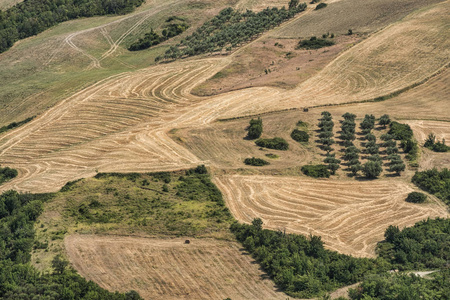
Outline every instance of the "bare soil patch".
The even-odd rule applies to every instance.
[[[232,299],[286,299],[286,295],[277,291],[273,283],[249,255],[242,251],[238,243],[206,239],[190,239],[190,244],[184,244],[185,238],[169,239],[155,239],[113,236],[79,235],[70,235],[65,240],[65,247],[71,263],[82,276],[97,283],[104,288],[113,291],[126,291],[132,289],[137,291],[146,299],[224,299],[228,297]]]
[[[321,236],[327,248],[342,253],[362,257],[374,257],[376,244],[383,239],[385,229],[390,225],[396,225],[400,227],[411,226],[418,221],[431,217],[449,217],[445,204],[430,203],[423,205],[415,205],[404,201],[408,193],[414,190],[412,185],[396,180],[379,180],[355,182],[332,180],[317,180],[295,177],[255,176],[232,175],[215,177],[214,181],[221,190],[233,215],[241,222],[249,223],[255,218],[262,218],[265,228],[307,235],[312,234]]]
[[[269,86],[286,89],[292,89],[309,78],[313,76],[334,59],[343,51],[352,46],[360,40],[356,35],[352,36],[341,36],[330,40],[336,41],[336,45],[316,50],[306,50],[296,49],[299,39],[286,39],[266,38],[258,40],[233,56],[233,62],[229,65],[217,73],[210,79],[196,87],[193,91],[194,95],[205,96],[218,94],[250,87],[265,86]]]

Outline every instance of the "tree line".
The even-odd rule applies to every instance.
[[[174,59],[225,50],[230,51],[234,48],[250,40],[259,34],[274,27],[291,18],[296,14],[306,9],[306,3],[299,4],[299,0],[291,0],[287,10],[284,6],[280,9],[276,8],[267,8],[257,13],[250,10],[243,12],[234,9],[230,7],[223,10],[216,16],[202,25],[192,34],[183,39],[178,45],[170,47],[163,56],[156,57],[155,61]]]
[[[130,45],[128,48],[129,51],[137,51],[147,49],[151,47],[159,44],[165,41],[182,33],[189,28],[189,25],[183,22],[176,24],[169,24],[162,30],[161,35],[157,33],[151,29],[151,31]]]
[[[0,11],[0,53],[5,51],[11,47],[17,41],[37,34],[55,25],[65,21],[83,17],[90,17],[98,15],[115,14],[123,14],[131,12],[134,8],[142,4],[145,0],[29,0],[19,3],[5,11]]]

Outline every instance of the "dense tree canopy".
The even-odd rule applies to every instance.
[[[57,24],[65,21],[82,17],[89,17],[97,15],[114,14],[122,14],[132,12],[133,8],[142,4],[145,0],[29,0],[19,3],[5,11],[0,11],[0,53],[5,51],[13,45],[16,41],[39,33]]]

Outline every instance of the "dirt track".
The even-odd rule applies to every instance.
[[[263,220],[265,228],[284,231],[306,235],[312,234],[321,236],[327,248],[338,252],[361,257],[374,257],[376,243],[382,240],[385,229],[390,225],[396,225],[402,227],[411,226],[418,221],[430,217],[449,217],[446,206],[433,203],[425,205],[415,205],[404,201],[408,193],[413,191],[412,186],[396,180],[355,181],[320,180],[308,179],[300,177],[250,176],[234,175],[217,177],[213,180],[221,190],[232,213],[239,221],[249,223],[257,216]]]
[[[65,238],[65,247],[72,263],[79,273],[86,278],[94,281],[108,290],[124,292],[131,289],[137,290],[144,299],[224,299],[228,297],[232,299],[287,299],[286,295],[277,291],[273,283],[248,254],[241,251],[238,243],[204,239],[190,239],[190,245],[184,244],[185,239],[148,239],[144,238],[84,235],[73,235]]]

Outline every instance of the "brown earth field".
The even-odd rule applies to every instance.
[[[442,2],[442,0],[431,1],[426,3],[416,0],[399,1],[394,3],[392,1],[378,0],[369,2],[362,0],[341,0],[337,1],[324,1],[330,3],[326,9],[315,11],[309,10],[301,17],[269,32],[266,37],[246,47],[233,57],[233,62],[210,79],[195,88],[192,92],[197,95],[211,95],[254,86],[272,86],[287,89],[291,89],[314,75],[334,59],[343,51],[351,47],[370,34],[383,28],[390,24],[399,20],[415,10],[434,3]],[[328,32],[336,35],[335,41],[337,45],[317,50],[296,50],[295,47],[300,40],[314,36],[320,37]],[[348,29],[353,29],[355,34],[351,36],[347,35]],[[271,71],[266,74],[265,70]]]
[[[185,238],[167,239],[158,239],[87,235],[72,235],[65,238],[65,247],[68,255],[73,265],[82,276],[97,283],[108,290],[125,292],[131,289],[135,290],[146,299],[224,299],[228,297],[232,299],[287,299],[284,293],[278,292],[274,284],[250,256],[236,242],[231,242],[207,239],[190,239],[190,244],[184,244]]]
[[[296,177],[224,175],[215,177],[214,181],[221,190],[232,213],[239,221],[249,223],[257,217],[262,219],[266,228],[307,235],[311,234],[321,236],[326,248],[350,255],[361,257],[374,257],[376,244],[382,240],[385,229],[390,225],[395,225],[400,227],[411,226],[420,220],[437,217],[450,217],[446,207],[438,201],[434,200],[424,205],[415,205],[404,201],[408,193],[414,190],[413,186],[400,180],[381,180],[354,182],[329,179],[308,179]]]

